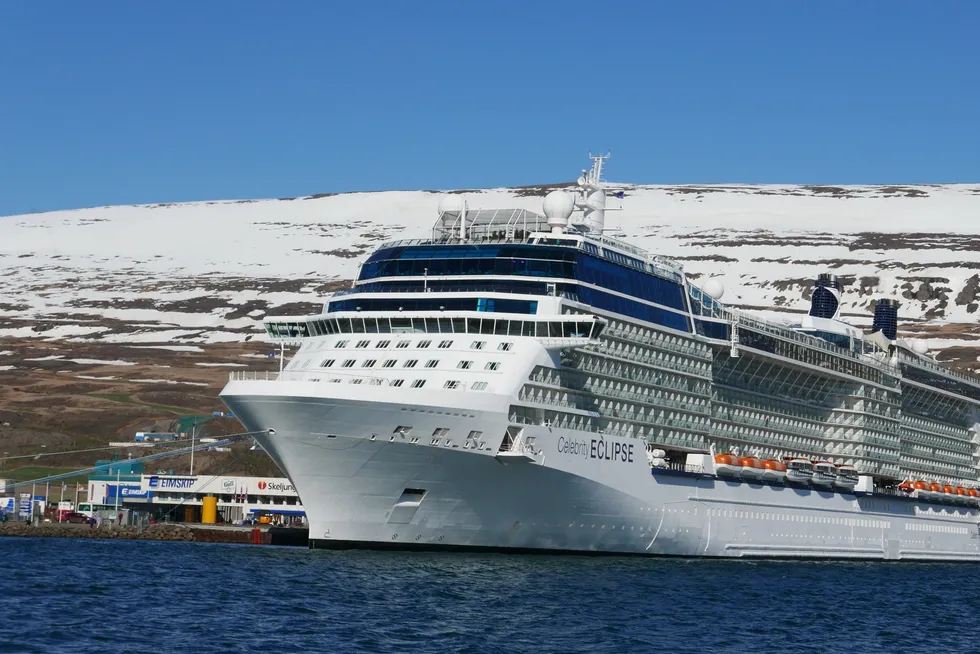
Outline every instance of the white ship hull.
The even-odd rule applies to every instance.
[[[378,402],[378,389],[366,386],[335,386],[337,397],[317,397],[323,385],[313,382],[230,381],[221,397],[251,431],[274,429],[275,433],[257,439],[294,483],[307,512],[313,547],[368,547],[530,550],[679,556],[980,561],[978,508],[788,485],[738,481],[650,468],[643,441],[542,426],[524,426],[524,444],[533,436],[533,445],[517,452],[500,453],[501,440],[508,427],[509,396],[402,389],[396,401]],[[450,441],[430,437],[439,428],[449,429]],[[400,425],[413,428],[408,435],[394,433]],[[475,430],[483,434],[469,441],[464,437]]]

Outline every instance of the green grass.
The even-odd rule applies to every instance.
[[[78,469],[77,467],[24,466],[19,468],[6,469],[0,472],[0,478],[15,482],[26,481],[71,472]],[[80,475],[55,482],[51,482],[52,488],[56,487],[60,488],[62,481],[70,487],[74,492],[74,483],[80,483],[84,486],[87,486],[88,475]],[[23,487],[19,487],[15,492],[25,492]]]
[[[116,394],[90,393],[89,396],[121,403],[129,404],[151,408],[157,410],[175,413],[179,415],[183,415],[194,412],[190,409],[170,406],[152,404],[139,401],[134,399],[128,394]]]

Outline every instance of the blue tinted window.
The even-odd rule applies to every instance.
[[[681,331],[690,332],[691,329],[688,318],[684,315],[668,310],[650,306],[636,301],[581,286],[578,291],[580,302],[594,306],[598,308],[657,324]]]
[[[695,318],[694,320],[696,332],[703,336],[714,339],[727,340],[730,338],[729,331],[729,327],[728,323],[722,323],[703,320]]]
[[[327,312],[352,311],[461,311],[475,311],[532,314],[536,313],[537,301],[510,299],[408,297],[404,298],[361,298],[331,301]]]
[[[680,284],[651,275],[584,254],[580,254],[577,261],[577,278],[581,281],[616,290],[624,293],[686,312],[687,308],[682,287]]]

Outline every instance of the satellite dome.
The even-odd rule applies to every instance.
[[[575,203],[575,199],[572,194],[559,190],[554,190],[547,194],[543,202],[543,210],[549,226],[555,231],[559,231],[568,225],[569,218],[574,209]]]
[[[714,278],[707,281],[702,288],[702,291],[711,298],[716,300],[720,300],[725,291],[723,283],[719,280]]]
[[[914,353],[921,355],[925,355],[928,351],[928,345],[922,340],[915,339],[911,343],[911,348]]]
[[[440,201],[438,207],[438,212],[440,216],[447,213],[458,215],[466,211],[466,200],[462,195],[456,194],[446,194]]]

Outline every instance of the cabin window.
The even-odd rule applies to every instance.
[[[472,383],[471,390],[477,391],[481,391],[486,389],[489,383],[482,381],[478,382]]]
[[[365,348],[369,346],[371,341],[367,340],[362,340],[357,343],[356,348]]]
[[[423,348],[427,348],[431,345],[431,341],[429,340],[422,340],[417,344],[417,348],[421,349]]]
[[[408,341],[399,341],[396,346],[396,348],[402,349],[408,347],[410,342]]]
[[[404,379],[395,379],[391,380],[390,385],[394,387],[400,387],[403,383]]]
[[[389,347],[391,341],[387,340],[383,340],[378,342],[376,347],[380,349],[381,348],[385,348]]]
[[[485,367],[486,371],[487,370],[495,371],[498,370],[500,366],[500,362],[488,362]]]
[[[452,390],[459,388],[461,384],[461,382],[453,380],[445,381],[444,388]]]
[[[425,365],[426,368],[434,368],[438,366],[439,360],[438,360],[432,359],[434,360],[429,360]]]
[[[326,368],[330,367],[335,363],[335,359],[329,359],[322,362],[321,367],[325,367]]]
[[[335,347],[338,348],[344,348],[348,345],[349,341],[347,340],[341,340],[336,342]]]
[[[498,345],[498,350],[503,351],[508,351],[512,349],[512,343],[508,342],[503,342]]]
[[[367,360],[363,362],[362,367],[365,368],[370,368],[372,367],[376,364],[376,360],[372,359],[371,360]]]
[[[453,342],[452,340],[444,340],[439,343],[438,347],[442,349],[450,348]]]
[[[397,360],[391,359],[390,360],[386,360],[382,365],[383,368],[390,368],[394,366]]]
[[[412,388],[420,388],[424,386],[426,380],[424,379],[416,379],[411,383]]]
[[[481,350],[485,347],[486,343],[485,341],[474,341],[471,345],[471,349]]]
[[[343,364],[342,363],[342,367],[346,368],[350,368],[354,365],[355,361],[354,359],[348,359],[350,360],[345,360]]]
[[[404,368],[412,368],[416,366],[418,362],[418,360],[407,360],[403,365]]]
[[[472,367],[473,361],[460,361],[457,367],[460,369],[469,369]]]

